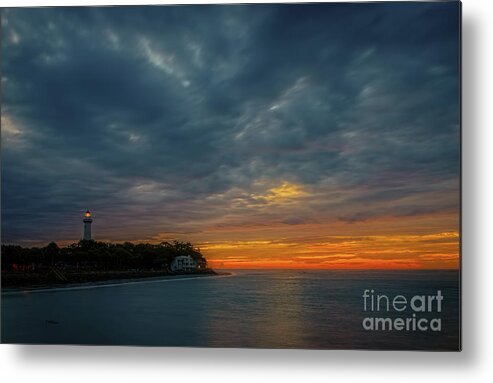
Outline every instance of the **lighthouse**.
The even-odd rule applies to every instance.
[[[93,221],[92,217],[91,219],[91,214],[89,210],[87,210],[84,216],[83,223],[83,240],[87,240],[88,241],[92,240],[91,233],[91,225]]]

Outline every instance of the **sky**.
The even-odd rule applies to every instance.
[[[89,208],[94,215],[93,234],[95,240],[146,242],[185,240],[197,245],[213,267],[236,268],[419,269],[458,268],[459,258],[460,157],[459,2],[435,3],[366,3],[348,4],[175,6],[2,9],[1,146],[2,242],[38,247],[54,240],[62,246],[81,239],[83,213]]]

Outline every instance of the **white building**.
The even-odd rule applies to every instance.
[[[84,216],[83,223],[83,240],[89,241],[92,240],[91,227],[93,220],[91,216],[91,214],[89,210],[87,210]]]
[[[189,255],[185,256],[179,256],[175,257],[171,264],[171,271],[175,272],[184,271],[195,271],[197,268],[197,262]]]

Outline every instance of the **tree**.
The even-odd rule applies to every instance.
[[[50,242],[43,250],[45,260],[50,262],[51,267],[53,267],[55,263],[58,259],[60,254],[60,249],[56,243],[54,242]]]

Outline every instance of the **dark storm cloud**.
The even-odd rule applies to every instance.
[[[350,221],[386,215],[450,210],[457,207],[459,157],[458,3],[193,6],[165,7],[2,9],[2,238],[3,242],[78,237],[78,212],[91,207],[108,238],[132,231],[135,238],[147,238],[158,232],[200,232],[203,222],[220,223],[221,217],[241,217],[247,222],[284,222],[289,225],[332,218]],[[284,182],[300,185],[318,198],[305,199],[304,208],[260,209],[271,200],[255,197]],[[335,203],[324,197],[325,191],[353,191]]]

